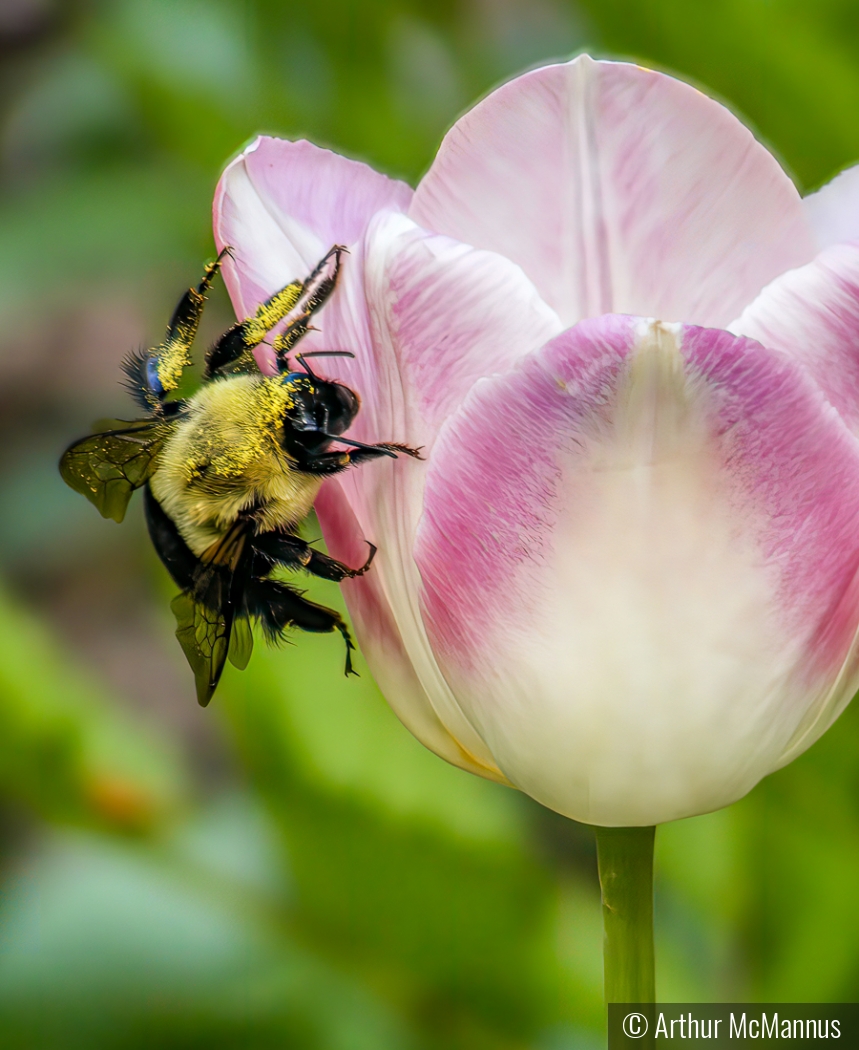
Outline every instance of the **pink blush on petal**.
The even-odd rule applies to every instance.
[[[323,484],[315,505],[331,555],[351,567],[356,568],[365,563],[370,550],[338,480],[330,479]],[[401,640],[391,615],[391,610],[379,590],[378,573],[373,573],[372,568],[365,576],[344,582],[342,586],[348,597],[353,616],[360,621],[365,638],[368,634],[374,647],[379,647],[390,657],[401,650]]]
[[[617,371],[633,345],[634,331],[631,318],[609,317],[581,324],[561,334],[538,355],[530,356],[505,376],[478,382],[450,424],[442,429],[430,463],[424,498],[424,514],[416,537],[415,556],[424,581],[424,608],[435,642],[465,664],[481,649],[486,610],[494,604],[505,605],[505,595],[520,572],[551,554],[557,515],[558,486],[562,479],[557,455],[559,446],[576,455],[577,436],[592,410],[598,412],[612,389]],[[517,605],[517,615],[527,615],[528,595],[518,591],[509,600]]]
[[[809,669],[812,674],[829,674],[842,663],[853,640],[859,618],[859,597],[855,585],[859,556],[859,444],[815,386],[790,361],[765,349],[752,339],[735,338],[726,332],[686,327],[682,346],[689,366],[712,388],[727,477],[731,478],[738,503],[756,509],[758,540],[765,560],[779,570],[779,610],[791,629],[807,639]]]
[[[675,394],[652,391],[654,453],[647,451],[647,417],[639,415],[628,461],[622,431],[627,410],[617,399],[637,330],[632,318],[610,317],[585,322],[562,334],[505,376],[480,382],[441,432],[431,460],[415,554],[423,578],[425,615],[435,645],[465,667],[485,648],[487,616],[502,648],[510,624],[537,617],[542,599],[539,580],[564,544],[576,544],[577,518],[590,513],[601,471],[630,471],[615,513],[644,514],[641,527],[651,529],[649,503],[659,499],[659,461],[660,431],[670,428]],[[694,470],[710,472],[713,491],[696,495],[697,524],[682,525],[682,490],[677,489],[665,512],[680,506],[677,528],[708,558],[704,511],[710,500],[759,568],[761,586],[772,591],[771,625],[787,646],[798,647],[806,673],[831,677],[844,660],[859,621],[853,585],[859,566],[859,445],[811,381],[790,361],[755,342],[719,330],[677,327],[682,336],[678,368],[691,415],[665,448],[683,448],[683,428],[689,428],[689,440],[711,450]],[[637,470],[645,488],[636,496]],[[607,440],[605,466],[599,448]],[[556,534],[563,518],[564,537]]]

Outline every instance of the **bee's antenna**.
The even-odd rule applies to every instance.
[[[339,350],[331,350],[329,351],[319,351],[299,352],[296,357],[306,358],[317,357],[342,357],[355,358],[355,354],[351,351]]]
[[[306,358],[319,357],[343,357],[354,358],[355,354],[349,351],[312,351],[305,353],[299,352],[295,354],[296,361],[309,376],[314,379],[318,378],[306,362]]]
[[[305,371],[308,376],[314,380],[318,378],[307,363],[305,362],[304,357],[301,353],[296,353],[296,360],[297,366],[299,366]]]

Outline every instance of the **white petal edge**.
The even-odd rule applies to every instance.
[[[838,243],[859,240],[859,165],[844,170],[828,183],[804,199],[803,206],[814,233],[818,247],[822,249]]]

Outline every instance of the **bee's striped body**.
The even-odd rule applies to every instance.
[[[177,397],[209,286],[227,251],[208,267],[199,286],[188,290],[177,308],[162,345],[131,357],[125,366],[132,392],[150,418],[125,423],[74,443],[59,464],[65,481],[90,499],[105,516],[121,521],[134,488],[145,487],[145,508],[149,532],[159,556],[182,592],[173,602],[179,640],[195,674],[199,703],[209,703],[228,655],[237,667],[245,667],[253,646],[250,621],[258,621],[272,640],[292,626],[316,632],[340,631],[347,645],[346,672],[351,673],[349,629],[337,612],[311,602],[270,573],[277,565],[336,581],[366,572],[375,549],[363,567],[354,570],[313,549],[294,532],[311,508],[324,478],[375,457],[418,453],[396,444],[366,445],[343,436],[359,410],[357,396],[344,385],[317,378],[299,356],[304,372],[289,372],[288,355],[335,286],[342,248],[333,248],[305,281],[293,281],[260,306],[255,315],[236,324],[208,351],[204,384],[186,401]],[[287,322],[274,344],[279,374],[264,377],[255,366],[252,349],[281,321]],[[352,447],[332,450],[334,442]]]

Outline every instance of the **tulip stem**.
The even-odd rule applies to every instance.
[[[655,827],[596,827],[596,835],[604,927],[604,960],[605,998],[607,1003],[653,1003],[655,999],[655,965],[653,931],[653,860]]]

